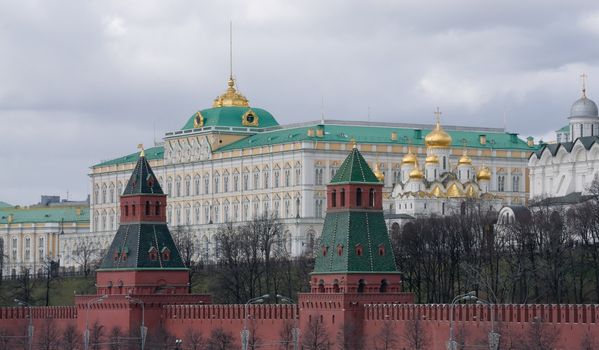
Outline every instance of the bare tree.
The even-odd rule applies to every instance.
[[[17,283],[16,287],[13,292],[13,297],[27,303],[31,304],[34,302],[32,294],[33,290],[35,286],[34,281],[31,277],[30,270],[23,267],[20,274],[17,279]]]
[[[190,327],[185,333],[184,342],[186,349],[193,350],[204,350],[207,346],[207,340],[203,337],[202,333]]]
[[[191,293],[191,281],[196,270],[196,267],[199,261],[200,255],[199,243],[196,243],[197,241],[190,227],[188,226],[178,226],[172,231],[173,239],[181,255],[181,257],[185,265],[189,270],[189,288],[188,292]]]
[[[345,320],[340,328],[338,332],[336,341],[338,349],[341,350],[350,349],[359,350],[363,349],[364,343],[361,331],[354,320],[350,318]]]
[[[303,348],[307,350],[327,350],[331,348],[331,343],[329,339],[329,335],[324,324],[320,319],[320,315],[311,315],[313,316],[311,320],[309,320],[304,332],[302,342]]]
[[[61,340],[61,347],[65,350],[75,350],[79,349],[82,341],[81,333],[80,335],[75,325],[71,323],[66,326],[62,333]]]
[[[41,350],[55,350],[59,349],[60,345],[60,333],[53,319],[52,318],[48,318],[44,320],[38,334],[36,335],[37,341],[37,348]]]
[[[110,339],[110,349],[113,350],[119,350],[123,347],[121,343],[123,339],[122,339],[124,334],[119,326],[114,326],[111,330],[109,335]]]
[[[52,286],[53,282],[59,278],[58,271],[58,263],[52,259],[48,258],[42,260],[41,264],[43,275],[45,294],[44,300],[45,302],[45,306],[50,306],[50,297],[51,293],[50,293]]]
[[[249,332],[248,343],[249,349],[253,350],[259,348],[262,340],[258,334],[258,328],[257,321],[256,319],[252,317],[249,327]]]
[[[221,328],[215,328],[211,333],[206,349],[209,350],[231,350],[235,348],[234,339],[232,333],[228,332]]]
[[[102,343],[105,335],[105,331],[104,326],[99,323],[100,322],[96,320],[93,324],[90,333],[90,345],[93,350],[100,350],[102,347]]]
[[[556,344],[559,337],[559,332],[557,328],[550,328],[550,325],[544,323],[541,318],[536,317],[529,325],[528,333],[525,340],[526,341],[527,349],[532,350],[550,350],[554,348]]]
[[[385,320],[380,330],[377,334],[373,336],[373,348],[376,350],[391,350],[395,349],[399,342],[399,339],[396,333],[396,329],[394,328],[393,323],[389,320]]]
[[[413,318],[405,322],[404,337],[410,349],[421,350],[428,348],[428,337],[426,336],[420,313],[416,313]]]
[[[88,278],[91,272],[94,267],[94,263],[99,257],[99,251],[98,245],[93,239],[85,239],[78,240],[74,247],[73,254],[73,259],[79,266],[82,270],[85,278]]]
[[[285,319],[279,331],[279,340],[281,344],[280,347],[281,350],[289,350],[293,348],[293,337],[294,321],[289,319]]]
[[[594,350],[599,348],[599,346],[597,342],[593,336],[587,331],[583,337],[582,337],[580,346],[580,350]]]

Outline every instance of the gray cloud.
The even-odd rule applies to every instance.
[[[34,203],[42,193],[55,193],[83,199],[87,194],[89,165],[134,151],[137,143],[152,144],[155,127],[158,135],[179,128],[194,111],[211,106],[212,99],[224,90],[228,69],[228,22],[232,18],[235,30],[234,65],[239,87],[253,105],[269,109],[281,123],[320,118],[322,97],[327,118],[365,120],[370,108],[371,120],[413,122],[432,121],[432,110],[439,105],[444,113],[444,123],[503,127],[505,114],[507,128],[523,135],[545,135],[565,124],[569,106],[579,95],[579,74],[584,71],[590,76],[589,95],[599,101],[599,27],[599,5],[590,1],[380,1],[277,1],[68,1],[54,2],[27,0],[18,3],[0,0],[0,200],[18,204]]]

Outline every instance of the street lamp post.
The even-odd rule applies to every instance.
[[[95,299],[90,299],[86,304],[85,323],[84,344],[84,349],[87,350],[89,349],[89,342],[90,338],[88,313],[91,304],[102,302],[104,299],[108,298],[108,295],[104,295],[100,297]]]
[[[14,302],[23,307],[27,307],[28,309],[29,322],[28,327],[27,335],[28,339],[28,350],[32,350],[33,343],[33,339],[34,327],[32,321],[32,306],[28,303],[24,301],[22,301],[18,299],[14,299]]]
[[[260,297],[253,298],[247,301],[244,307],[244,325],[242,333],[241,331],[241,336],[242,350],[246,350],[248,349],[249,337],[249,330],[247,329],[248,307],[251,304],[255,304],[264,302],[266,298],[267,299],[270,298],[270,294],[266,294]]]
[[[130,297],[132,296],[127,295],[126,298],[129,302],[134,303],[140,304],[142,309],[142,318],[140,330],[141,346],[141,350],[144,350],[146,338],[147,336],[147,327],[145,327],[145,312],[144,303],[141,299]]]
[[[279,294],[275,296],[282,301],[290,304],[295,305],[294,316],[294,327],[292,331],[293,343],[293,350],[299,350],[299,328],[297,324],[297,303],[292,299]]]
[[[447,350],[457,350],[457,343],[454,339],[453,324],[454,305],[458,302],[463,300],[468,301],[477,299],[475,295],[475,291],[470,291],[470,292],[456,296],[452,301],[450,308],[450,328],[449,339],[447,343]]]
[[[491,330],[488,335],[489,347],[490,350],[496,350],[499,348],[500,338],[500,334],[495,332],[494,325],[494,305],[490,302],[487,300],[481,298],[477,298],[477,303],[481,304],[485,304],[489,306],[490,310],[491,324]]]

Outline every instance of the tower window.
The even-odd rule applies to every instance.
[[[125,212],[125,216],[128,216],[129,214],[129,209],[128,205],[125,205],[124,208]]]
[[[378,248],[378,251],[380,256],[384,256],[385,254],[385,246],[382,244],[380,244]]]
[[[161,202],[157,201],[155,207],[155,214],[156,216],[160,215],[160,203]]]
[[[331,203],[332,201],[331,205],[332,207],[336,207],[336,190],[333,190],[331,194]]]
[[[343,252],[343,246],[342,244],[338,244],[337,246],[337,250],[338,256],[342,256]]]
[[[340,205],[341,207],[345,207],[345,190],[343,189],[341,189],[340,196],[340,203],[341,201]]]
[[[365,288],[366,283],[365,283],[364,279],[360,279],[358,283],[358,285],[357,292],[359,293],[363,293]]]
[[[362,202],[362,189],[360,188],[359,187],[356,191],[356,206],[361,206]]]
[[[161,252],[163,262],[164,261],[169,261],[170,259],[170,249],[166,247],[164,247]]]
[[[371,188],[369,192],[369,202],[371,207],[374,207],[375,205],[375,192],[373,188]]]
[[[135,216],[136,214],[136,206],[134,205],[132,205],[132,215]]]
[[[147,201],[145,203],[145,215],[150,215],[150,203],[151,202]]]
[[[362,248],[361,244],[357,244],[355,248],[355,252],[357,256],[362,256],[363,252],[363,248]]]

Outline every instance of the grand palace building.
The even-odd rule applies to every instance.
[[[227,222],[244,222],[264,213],[277,214],[285,228],[280,244],[294,257],[312,250],[322,228],[326,206],[326,184],[333,178],[354,142],[384,185],[382,203],[386,215],[392,216],[399,213],[397,198],[392,197],[393,189],[399,186],[413,196],[429,196],[434,192],[441,201],[487,193],[502,204],[524,204],[528,196],[527,164],[529,156],[537,147],[531,139],[524,141],[515,134],[499,128],[442,125],[439,112],[436,125],[328,120],[280,125],[274,116],[266,110],[250,105],[249,101],[235,89],[235,80],[231,77],[226,91],[214,100],[211,108],[198,110],[182,122],[181,129],[165,133],[162,143],[144,150],[146,156],[169,198],[166,213],[168,226],[192,231],[199,243],[202,259],[212,259],[218,252],[213,236],[219,226]],[[128,178],[138,159],[138,152],[92,165],[90,175],[92,192],[90,205],[91,235],[101,246],[108,247],[119,221],[119,199]],[[412,190],[413,171],[423,173],[417,180],[423,184],[421,189]],[[465,154],[469,160],[466,168],[460,161]],[[437,141],[439,129],[448,137]],[[477,182],[482,174],[484,188]],[[462,178],[449,183],[456,175]],[[458,174],[449,177],[445,173]]]

